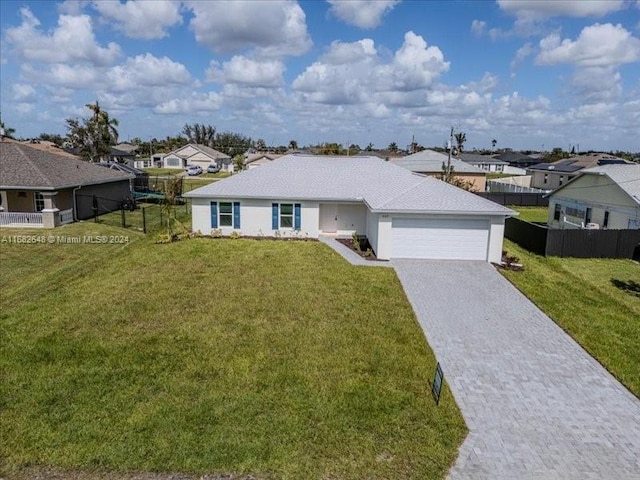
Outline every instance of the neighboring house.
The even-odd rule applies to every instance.
[[[489,155],[462,152],[459,156],[460,160],[470,165],[481,169],[488,172],[502,172],[504,168],[508,163],[497,159]]]
[[[268,164],[188,192],[184,196],[192,199],[192,229],[207,234],[217,231],[226,236],[235,232],[249,236],[317,238],[321,234],[348,236],[354,233],[366,235],[378,259],[407,258],[460,259],[500,262],[501,258],[505,217],[516,214],[512,210],[431,177],[417,174],[375,157],[350,157],[287,155]]]
[[[623,159],[606,154],[597,153],[581,155],[561,160],[551,163],[542,163],[534,165],[528,168],[528,174],[532,176],[530,187],[545,190],[554,190],[562,186],[575,177],[579,175],[582,170],[599,166],[611,164],[625,164],[632,163]]]
[[[507,151],[492,156],[496,160],[506,162],[509,166],[518,168],[525,169],[530,166],[537,164],[541,162],[540,156],[535,157],[518,152]]]
[[[110,163],[115,162],[131,166],[132,167],[134,166],[135,158],[135,152],[125,151],[127,150],[121,150],[117,147],[110,147],[110,152],[108,157],[102,157],[100,161],[102,163]]]
[[[575,178],[550,194],[548,224],[550,228],[582,228],[619,229],[640,229],[640,165],[631,164],[627,165],[614,165],[599,166],[595,168],[584,170]]]
[[[74,158],[69,154],[55,152],[4,139],[0,144],[0,226],[31,227],[41,227],[50,228],[79,219],[91,218],[94,214],[96,205],[110,205],[114,211],[130,193],[130,182],[134,176]]]
[[[246,155],[244,163],[245,169],[249,170],[260,166],[270,162],[276,159],[281,157],[282,155],[271,153],[252,153]]]
[[[204,171],[210,164],[214,163],[218,165],[221,171],[233,172],[233,163],[231,157],[212,148],[205,145],[190,143],[165,155],[163,159],[163,164],[164,168],[170,168],[183,169],[190,165],[199,165]]]
[[[138,149],[138,147],[139,146],[126,143],[122,143],[115,145],[115,147],[114,148],[122,152],[125,152],[129,154],[133,154],[135,155]]]
[[[443,165],[447,165],[448,155],[431,150],[426,149],[421,151],[407,156],[392,160],[391,163],[414,172],[441,179],[443,175]],[[475,191],[484,192],[486,188],[486,172],[483,170],[452,157],[451,164],[455,176],[470,183],[475,187]]]

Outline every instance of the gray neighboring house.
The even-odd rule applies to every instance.
[[[604,153],[590,153],[559,160],[552,163],[542,163],[527,167],[528,174],[532,176],[530,187],[545,190],[554,190],[562,186],[580,174],[582,170],[605,165],[623,165],[632,163],[620,158]]]
[[[0,143],[0,227],[38,227],[51,228],[78,220],[90,218],[95,214],[94,197],[101,206],[110,205],[114,211],[120,206],[123,200],[131,195],[130,183],[134,176],[126,173],[102,167],[79,159],[67,153],[51,151],[4,139]]]
[[[502,172],[505,167],[509,165],[508,162],[495,158],[490,155],[463,152],[459,156],[460,160],[468,164],[488,172]]]

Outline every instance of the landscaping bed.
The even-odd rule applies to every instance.
[[[371,246],[366,236],[359,236],[354,234],[351,238],[336,238],[336,241],[346,246],[363,258],[367,260],[377,260],[377,258],[371,247]]]

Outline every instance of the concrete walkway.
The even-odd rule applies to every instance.
[[[470,430],[449,476],[456,479],[640,479],[640,402],[551,320],[487,263],[446,261],[392,260],[393,264],[429,342],[442,366],[444,373]]]
[[[339,254],[346,260],[353,265],[362,266],[386,267],[389,268],[393,266],[387,261],[369,260],[365,259],[349,248],[335,239],[335,237],[324,235],[320,235],[318,239],[321,242],[327,245]]]

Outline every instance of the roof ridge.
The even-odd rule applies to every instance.
[[[390,203],[395,200],[405,195],[416,188],[424,184],[424,183],[428,183],[431,179],[430,177],[426,176],[424,176],[423,180],[417,183],[411,187],[394,196],[390,198],[382,204],[381,204],[379,208],[382,208]],[[413,175],[420,176],[420,175],[413,173],[411,174]],[[365,199],[366,201],[366,196]]]
[[[50,187],[53,187],[53,185],[49,178],[42,171],[37,164],[33,162],[23,149],[29,147],[23,144],[15,143],[16,147],[21,155],[31,167],[37,172],[41,179],[43,179],[45,184]],[[30,148],[40,154],[41,150],[34,148]]]

